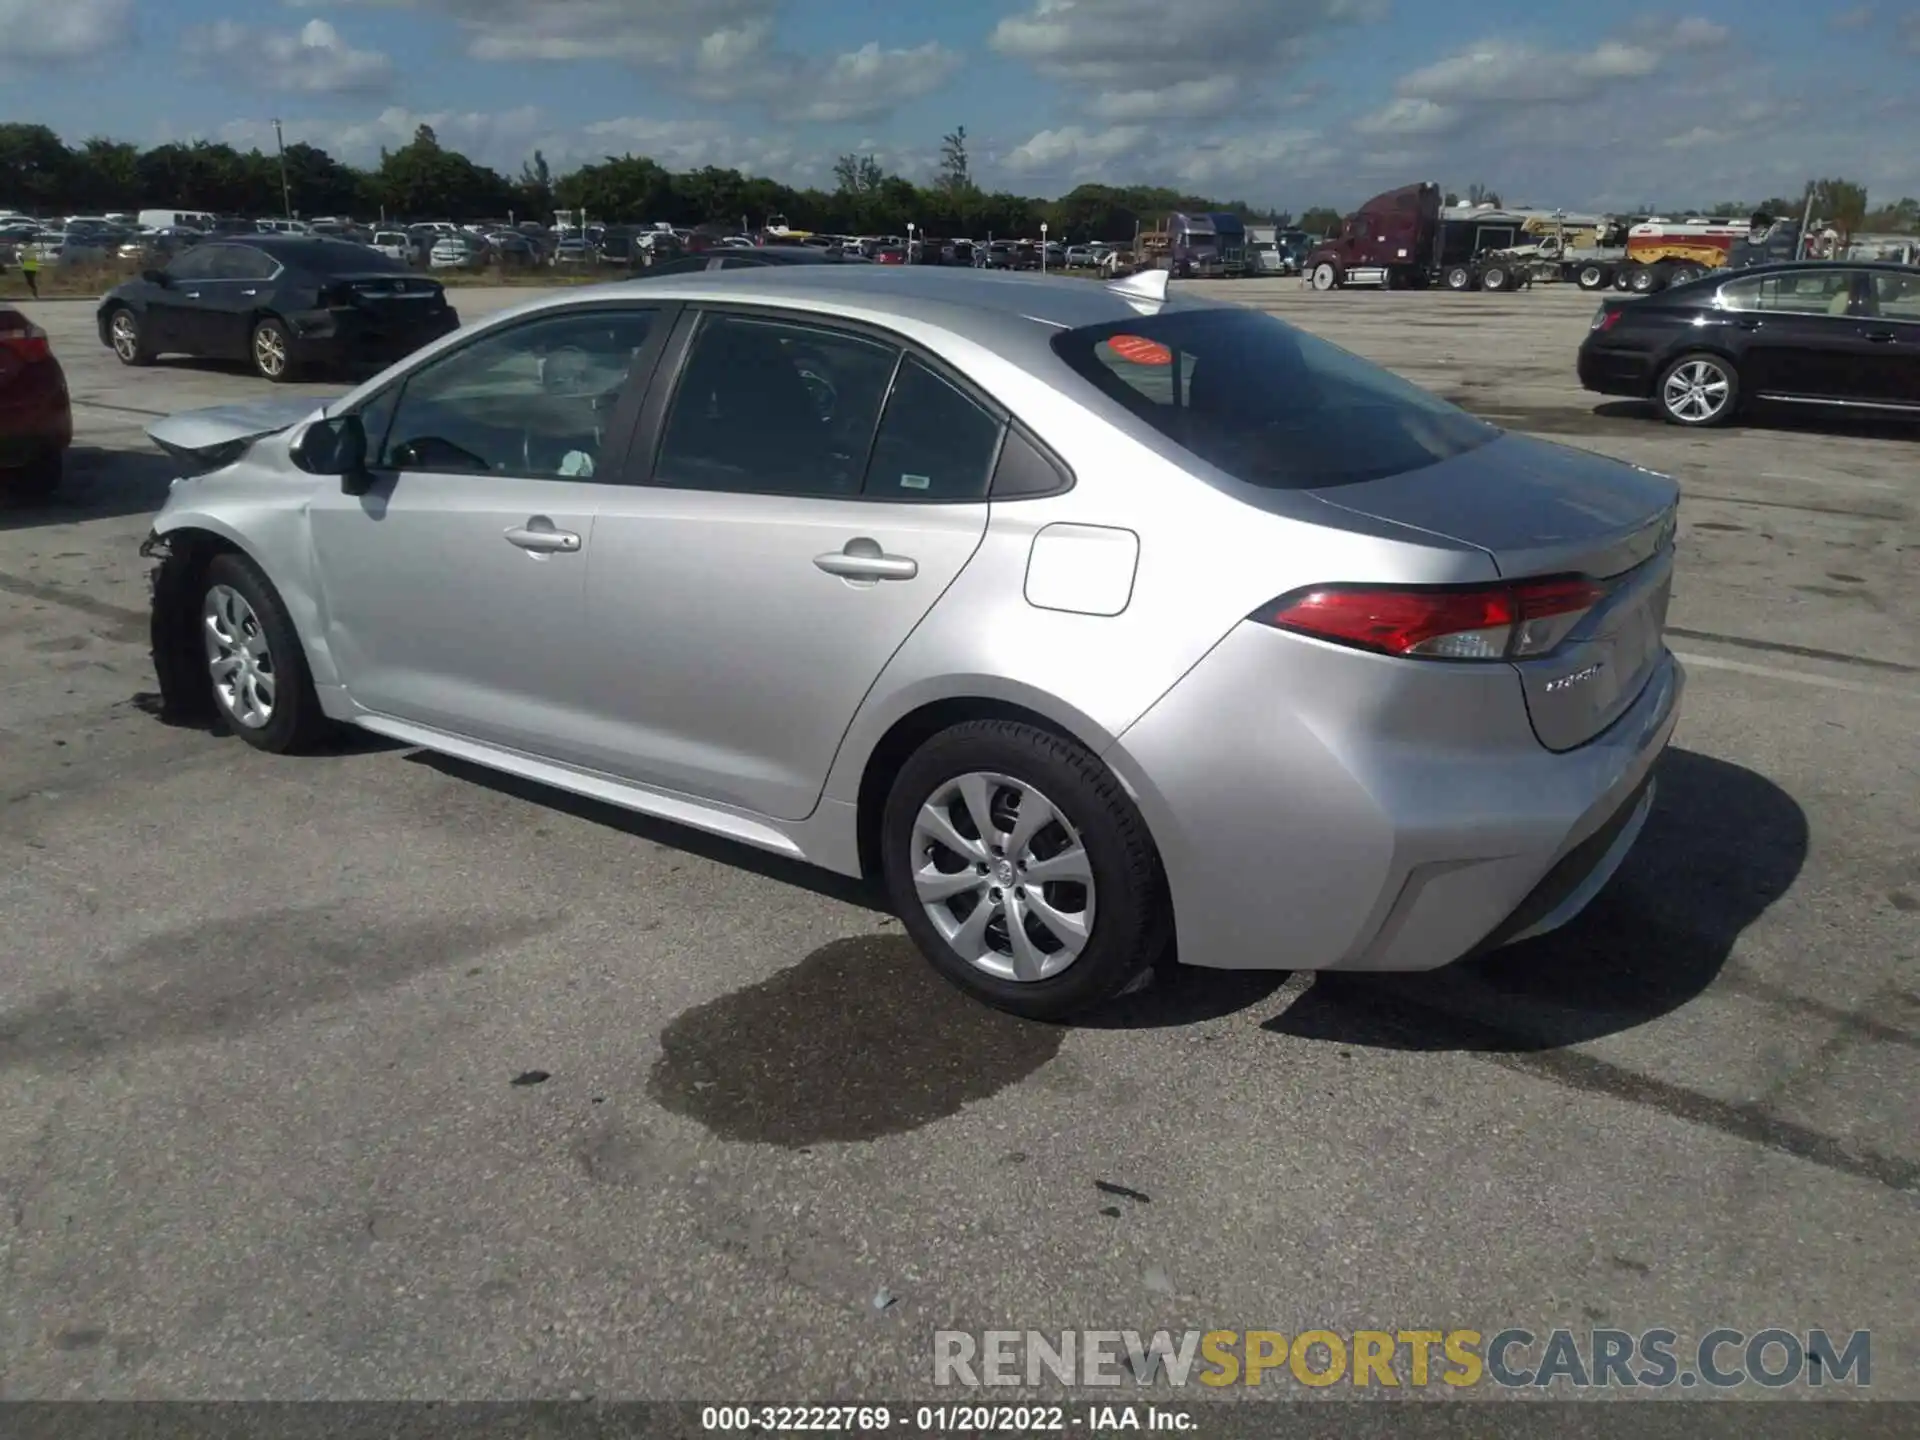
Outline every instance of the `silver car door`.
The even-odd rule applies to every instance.
[[[366,711],[562,762],[577,762],[581,747],[580,697],[592,668],[579,643],[585,580],[599,491],[622,466],[641,394],[664,337],[660,312],[635,305],[552,311],[490,331],[425,363],[363,410],[373,465],[364,494],[329,491],[312,506],[311,521],[329,647],[351,699]]]
[[[801,819],[815,807],[840,741],[873,681],[977,550],[989,516],[986,494],[1005,419],[886,340],[831,327],[716,311],[697,318],[672,392],[651,405],[660,438],[651,483],[603,491],[587,575],[587,636],[598,666],[592,705],[601,721],[602,767],[644,784],[776,818]]]

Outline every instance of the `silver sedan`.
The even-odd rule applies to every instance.
[[[1337,348],[1254,310],[1168,295],[1163,272],[1105,284],[938,268],[807,266],[689,274],[546,297],[436,342],[342,399],[185,413],[150,429],[186,469],[153,527],[155,661],[169,706],[209,711],[252,746],[291,751],[343,723],[880,883],[931,963],[975,997],[1028,1016],[1061,1017],[1114,995],[1159,958],[1226,968],[1420,970],[1566,923],[1593,898],[1636,838],[1676,716],[1683,675],[1663,642],[1678,490],[1665,476],[1498,430]]]

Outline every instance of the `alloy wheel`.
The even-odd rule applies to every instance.
[[[1080,834],[1058,807],[1032,785],[1001,773],[971,772],[943,783],[922,806],[913,824],[911,872],[915,889],[927,918],[958,957],[979,970],[1000,980],[1027,983],[1050,979],[1074,963],[1089,942],[1095,919],[1095,889],[1089,857]]]
[[[115,312],[110,325],[111,344],[116,354],[122,361],[129,362],[137,358],[139,351],[138,325],[130,311],[122,309]]]
[[[1668,377],[1662,391],[1662,402],[1675,417],[1691,424],[1700,424],[1712,420],[1726,407],[1731,394],[1731,380],[1719,366],[1708,360],[1696,359],[1678,366]]]
[[[253,346],[256,365],[262,374],[271,378],[276,378],[285,372],[287,361],[287,350],[285,338],[277,328],[269,325],[263,325],[255,330]]]
[[[274,715],[278,675],[262,622],[245,597],[229,585],[215,585],[207,593],[202,612],[203,638],[215,695],[229,718],[249,730],[265,727]]]

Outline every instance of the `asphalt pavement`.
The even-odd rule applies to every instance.
[[[727,844],[371,740],[287,759],[154,718],[140,542],[170,473],[141,430],[155,415],[267,393],[238,369],[178,361],[127,371],[97,341],[90,303],[28,304],[68,367],[79,417],[72,486],[55,507],[0,513],[0,1397],[899,1399],[929,1394],[934,1329],[1593,1328],[1872,1330],[1875,1396],[1920,1399],[1920,981],[1920,567],[1914,562],[1920,433],[1805,422],[1690,434],[1579,390],[1571,370],[1593,297],[1547,289],[1513,295],[1331,293],[1264,279],[1223,285],[1506,425],[1668,470],[1686,487],[1670,642],[1692,671],[1684,716],[1641,844],[1584,918],[1562,933],[1426,977],[1168,974],[1080,1026],[1040,1027],[984,1010],[947,990],[858,889]],[[462,290],[469,318],[527,294]]]

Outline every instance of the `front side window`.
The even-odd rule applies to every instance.
[[[407,378],[378,454],[380,467],[398,470],[561,479],[591,479],[599,468],[608,425],[655,323],[654,312],[623,308],[565,313],[504,328],[427,363]]]
[[[1845,317],[1851,313],[1855,271],[1822,270],[1784,272],[1736,279],[1722,286],[1718,302],[1723,309]]]
[[[675,394],[656,464],[655,484],[678,488],[821,497],[859,495],[874,434],[900,355],[895,347],[842,331],[710,313],[699,324]]]
[[[1238,307],[1163,312],[1153,317],[1062,332],[1051,341],[1057,354],[1094,388],[1197,457],[1244,483],[1270,489],[1306,489],[1357,483],[1421,469],[1486,445],[1503,432],[1383,369],[1268,315]]]

